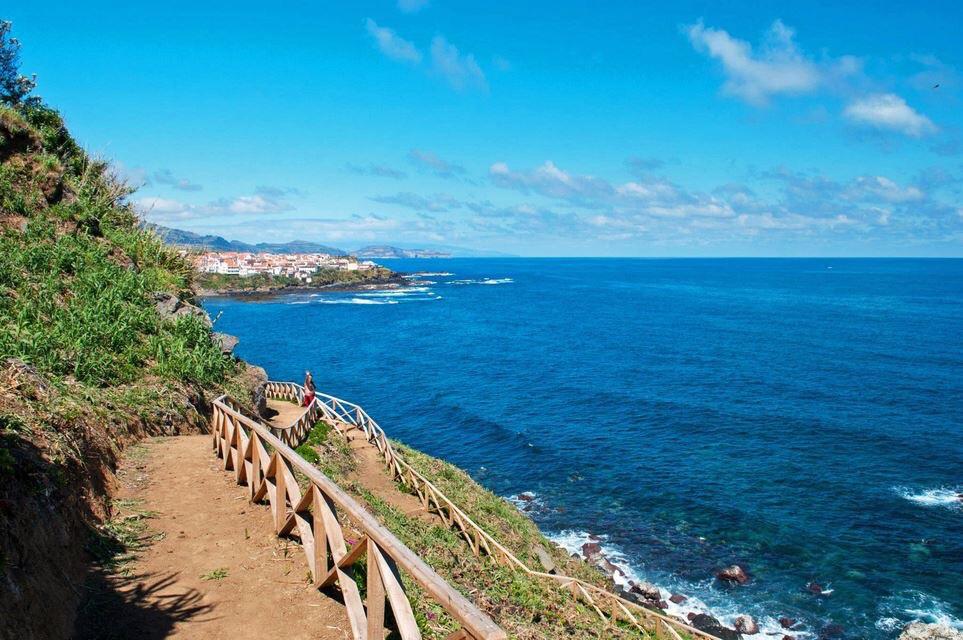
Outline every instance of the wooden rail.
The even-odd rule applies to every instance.
[[[381,453],[384,463],[395,479],[409,487],[417,494],[425,508],[437,514],[466,540],[475,555],[486,554],[502,564],[512,566],[531,575],[556,582],[574,597],[590,606],[604,621],[624,621],[647,633],[671,640],[682,640],[682,633],[703,640],[720,640],[714,636],[690,626],[676,619],[651,610],[600,587],[573,577],[532,569],[483,529],[439,489],[395,452],[383,428],[358,405],[324,393],[317,393],[313,405],[317,405],[320,412],[318,416],[330,422],[342,433],[347,429],[358,429]],[[286,398],[303,397],[303,387],[294,383],[269,382],[267,388],[268,396]]]
[[[268,499],[278,536],[293,535],[300,539],[315,587],[320,589],[337,585],[342,595],[354,640],[383,640],[386,627],[386,604],[390,607],[393,626],[402,640],[416,640],[422,637],[400,578],[399,568],[406,573],[461,626],[448,639],[505,640],[506,634],[494,622],[438,575],[359,504],[314,466],[303,459],[272,429],[245,415],[230,397],[222,396],[213,402],[213,446],[225,469],[233,471],[238,484],[247,485],[249,499],[256,502]],[[347,518],[362,534],[349,550],[342,528],[341,518]],[[354,567],[363,557],[366,563],[366,598],[362,597],[354,576]],[[294,472],[299,472],[308,481],[303,493]]]

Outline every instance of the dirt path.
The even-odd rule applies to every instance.
[[[376,447],[366,441],[361,431],[351,428],[346,434],[352,450],[357,458],[358,468],[349,478],[358,481],[378,497],[404,512],[407,515],[430,521],[441,522],[441,519],[427,511],[416,496],[399,490],[396,484],[384,466],[382,457]],[[287,426],[294,422],[305,409],[288,401],[269,399],[266,406],[278,412],[269,422],[274,426]]]
[[[267,399],[267,407],[277,412],[277,415],[273,416],[268,422],[271,426],[280,427],[286,427],[292,424],[296,420],[305,412],[305,408],[291,402],[281,400]]]
[[[244,492],[221,467],[211,451],[210,436],[183,436],[153,440],[138,448],[124,461],[119,476],[123,487],[117,496],[122,512],[155,512],[146,522],[149,537],[156,540],[120,574],[102,576],[87,586],[94,592],[78,626],[78,638],[125,639],[129,638],[254,639],[269,638],[339,640],[351,636],[342,603],[310,587],[303,551],[297,544],[275,538],[269,507],[248,503]]]
[[[359,430],[353,428],[344,432],[357,461],[357,468],[349,478],[359,482],[375,495],[409,516],[433,523],[443,523],[440,517],[427,511],[417,496],[401,490],[384,465],[383,457],[377,447],[366,440],[363,433]]]

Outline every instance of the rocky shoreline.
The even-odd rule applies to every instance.
[[[336,292],[350,292],[400,288],[412,286],[411,281],[399,273],[393,273],[390,277],[373,279],[362,282],[325,284],[321,285],[271,285],[252,288],[228,288],[216,289],[198,288],[198,296],[202,298],[226,297],[249,301],[260,301],[273,299],[285,295],[294,294]]]
[[[850,637],[842,625],[831,624],[819,629],[806,628],[802,622],[787,616],[777,618],[778,627],[770,619],[767,628],[751,615],[743,614],[728,619],[729,625],[704,610],[683,611],[690,597],[680,593],[670,592],[644,580],[636,580],[611,557],[606,555],[602,545],[603,537],[591,536],[572,555],[596,567],[612,581],[615,591],[622,597],[661,614],[673,617],[695,628],[725,640],[740,640],[746,637],[764,637],[782,640],[796,640],[800,638],[817,638],[821,640]],[[898,640],[963,640],[963,631],[945,624],[937,624],[915,621],[904,626]],[[739,565],[731,565],[714,571],[714,579],[724,586],[735,587],[749,583],[753,578],[747,568]],[[833,591],[811,581],[801,590],[815,597],[828,597]],[[525,512],[524,504],[532,502],[532,496],[517,496],[522,504],[521,510]]]

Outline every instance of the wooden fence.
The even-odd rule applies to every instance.
[[[401,569],[453,618],[462,628],[448,636],[449,640],[505,640],[506,634],[494,622],[438,575],[359,504],[316,468],[298,455],[288,443],[297,439],[294,429],[302,429],[297,419],[287,430],[287,437],[276,435],[272,429],[245,415],[229,397],[223,396],[213,402],[213,446],[225,469],[233,471],[238,484],[247,485],[248,495],[253,502],[269,500],[277,536],[293,535],[300,538],[315,588],[337,586],[343,596],[353,640],[383,640],[386,626],[386,603],[390,608],[392,625],[402,640],[416,640],[422,637],[400,578]],[[352,569],[363,557],[366,563],[366,595],[363,599]],[[362,535],[349,549],[342,528],[342,518],[347,518]],[[302,489],[294,472],[306,479],[306,488]]]
[[[485,554],[494,558],[497,562],[511,566],[528,574],[556,582],[579,600],[590,606],[604,621],[624,621],[659,638],[682,640],[681,634],[704,640],[718,640],[715,636],[691,627],[674,618],[661,614],[595,585],[573,577],[532,569],[478,525],[438,488],[403,459],[393,448],[382,427],[358,405],[324,393],[317,393],[312,406],[318,405],[320,417],[330,422],[342,433],[347,429],[357,429],[380,451],[385,465],[395,478],[414,491],[426,509],[437,514],[460,535],[466,540],[475,555]],[[295,383],[269,382],[267,386],[267,396],[288,399],[303,398],[303,388]]]

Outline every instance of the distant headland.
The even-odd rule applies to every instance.
[[[478,258],[499,257],[514,257],[513,254],[494,251],[485,251],[457,246],[446,246],[400,247],[388,244],[367,245],[354,250],[346,250],[317,242],[298,240],[281,243],[273,243],[261,242],[254,244],[236,240],[228,240],[222,236],[209,234],[205,235],[146,222],[143,227],[152,231],[168,244],[184,248],[255,253],[296,254],[315,254],[320,253],[338,256],[352,255],[364,259],[432,259],[462,257]]]
[[[326,254],[334,256],[345,256],[352,255],[361,258],[452,258],[452,252],[423,248],[407,249],[389,245],[369,245],[350,251],[311,241],[298,240],[281,243],[270,243],[262,242],[254,244],[236,240],[228,240],[218,235],[203,235],[188,231],[149,223],[144,226],[153,231],[167,243],[176,246],[211,250],[250,253],[291,254]]]

